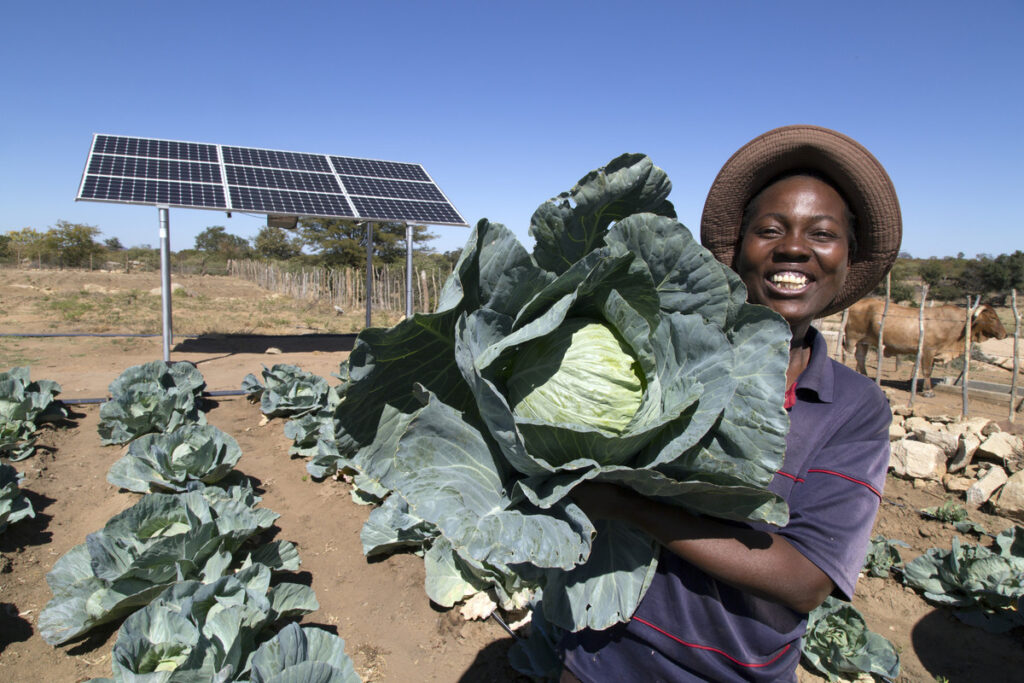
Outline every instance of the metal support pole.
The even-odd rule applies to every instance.
[[[373,238],[373,226],[372,222],[366,222],[366,257],[367,261],[366,270],[366,308],[365,325],[368,329],[372,324],[372,307],[373,285],[373,273],[372,258],[373,248],[372,244]]]
[[[159,219],[159,237],[160,241],[162,310],[163,360],[168,363],[170,359],[170,350],[172,343],[172,313],[169,232],[169,208],[161,205],[158,209]]]
[[[413,228],[411,224],[406,224],[406,301],[405,314],[406,318],[411,318],[413,314]]]

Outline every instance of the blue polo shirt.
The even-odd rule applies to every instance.
[[[813,327],[809,333],[812,345],[808,366],[797,379],[783,466],[775,476],[769,488],[786,500],[790,508],[790,521],[783,529],[761,523],[751,527],[778,533],[833,580],[838,595],[850,600],[865,556],[888,467],[891,412],[885,396],[872,381],[828,357],[826,342]],[[564,641],[566,667],[586,683],[600,681],[795,681],[801,639],[806,627],[806,615],[774,602],[756,597],[712,578],[669,551],[663,549],[655,577],[631,621],[602,631],[587,630],[568,635]]]

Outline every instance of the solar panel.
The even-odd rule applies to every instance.
[[[315,217],[464,226],[468,225],[420,164],[200,143],[96,134],[92,144],[77,199],[86,200]]]

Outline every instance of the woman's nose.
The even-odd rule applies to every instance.
[[[782,239],[777,242],[774,252],[776,260],[807,260],[810,256],[810,248],[806,239],[796,231],[789,231]]]

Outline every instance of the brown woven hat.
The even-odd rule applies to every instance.
[[[902,232],[901,214],[896,192],[886,171],[870,152],[851,138],[830,129],[807,125],[794,125],[775,129],[761,135],[740,148],[724,165],[712,185],[707,197],[701,221],[701,242],[723,263],[732,268],[739,244],[742,218],[747,204],[769,181],[789,171],[812,170],[831,180],[840,191],[855,216],[857,249],[852,258],[845,285],[822,314],[823,317],[844,309],[871,291],[891,267],[898,255]]]

